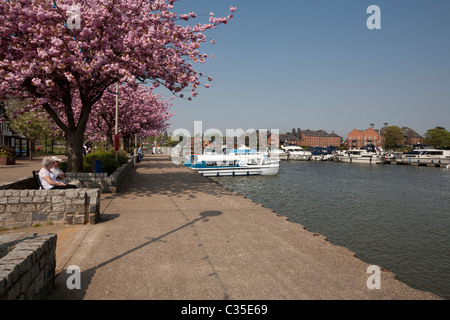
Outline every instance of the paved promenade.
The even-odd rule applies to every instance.
[[[366,273],[368,265],[355,258],[350,250],[330,244],[323,236],[306,231],[301,225],[294,223],[259,205],[182,166],[175,166],[167,156],[148,155],[133,170],[118,193],[102,195],[101,211],[103,220],[95,225],[73,226],[50,226],[34,228],[34,232],[58,232],[57,267],[58,274],[55,287],[49,299],[192,299],[196,300],[229,299],[437,299],[436,295],[415,290],[396,280],[391,272],[381,271],[381,289],[368,289],[366,284],[370,274]],[[65,270],[71,265],[77,265],[81,271],[81,288],[69,290],[66,285],[67,274]]]
[[[45,156],[41,156],[37,157],[33,157],[31,161],[26,157],[20,157],[16,158],[16,165],[0,165],[0,183],[4,183],[32,176],[32,170],[40,170],[42,167],[42,160]],[[66,159],[66,156],[57,156],[60,158]]]

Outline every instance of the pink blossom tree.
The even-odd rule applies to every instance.
[[[193,68],[193,63],[204,62],[207,56],[199,51],[200,45],[206,41],[205,31],[216,28],[220,24],[225,24],[232,18],[236,8],[230,7],[231,13],[226,17],[217,18],[211,13],[208,23],[181,26],[177,21],[197,18],[194,12],[179,15],[173,11],[176,0],[144,0],[140,1],[118,0],[9,0],[0,2],[0,99],[12,96],[28,98],[34,102],[33,106],[45,110],[66,135],[69,171],[81,171],[83,138],[92,108],[102,97],[106,89],[117,82],[136,86],[138,81],[158,82],[180,97],[183,91],[190,88],[192,96],[196,97],[201,77]],[[72,6],[76,6],[78,13],[73,16]]]
[[[157,135],[167,129],[169,124],[169,120],[172,115],[168,110],[170,106],[169,100],[164,100],[162,95],[153,94],[154,87],[150,87],[139,85],[138,88],[125,84],[118,87],[119,98],[118,101],[118,133],[123,139],[126,151],[131,145],[132,139],[136,134],[143,137]],[[94,106],[87,126],[86,135],[91,140],[106,140],[110,146],[113,146],[113,137],[115,133],[116,110],[115,106],[116,102],[116,94],[115,90],[107,90],[102,97]]]

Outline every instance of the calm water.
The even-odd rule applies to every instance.
[[[295,161],[281,161],[278,176],[222,177],[213,179],[225,186],[288,217],[290,221],[297,222],[303,225],[310,231],[322,234],[332,243],[343,246],[355,252],[357,257],[367,263],[385,267],[397,275],[399,280],[415,288],[431,292],[450,300],[450,170],[442,168],[410,166],[350,164],[333,162]]]

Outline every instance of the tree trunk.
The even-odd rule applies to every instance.
[[[123,137],[124,150],[128,152],[130,147],[130,145],[129,140],[125,137]]]
[[[114,142],[113,135],[112,131],[108,129],[106,135],[107,140],[106,138],[107,149],[114,149]]]
[[[28,139],[29,156],[29,160],[32,160],[32,144],[31,139]]]
[[[83,141],[84,136],[83,132],[76,132],[66,136],[66,152],[68,159],[68,172],[82,172],[83,168]]]

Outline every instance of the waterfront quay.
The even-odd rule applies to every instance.
[[[385,299],[440,299],[436,295],[414,289],[397,280],[394,274],[380,267],[379,289],[370,286],[373,268],[355,257],[350,250],[330,243],[322,235],[310,232],[301,225],[230,190],[182,165],[175,165],[167,155],[147,155],[135,167],[116,194],[103,194],[101,204],[101,220],[99,224],[61,227],[34,228],[35,232],[58,232],[56,284],[48,299],[119,299],[224,300],[259,299],[263,300],[360,299],[368,300]],[[65,271],[71,266],[77,266],[80,271],[80,287],[69,290],[67,284],[69,274]]]

